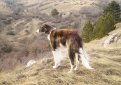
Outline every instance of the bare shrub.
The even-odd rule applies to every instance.
[[[7,35],[14,35],[17,34],[13,31],[9,31],[8,30]]]
[[[54,16],[58,16],[59,14],[58,10],[57,9],[53,9],[51,12],[51,15]]]
[[[8,45],[9,44],[4,44],[1,49],[3,52],[8,53],[12,51],[12,46]]]
[[[18,49],[20,53],[21,51],[20,55],[31,58],[33,57],[34,58],[39,58],[41,53],[42,54],[45,52],[50,51],[50,48],[48,40],[44,37],[46,36],[40,35],[36,36],[32,35],[34,36],[27,38],[28,37],[23,38],[23,40],[18,41],[23,45],[19,48]]]
[[[18,54],[18,52],[10,52],[12,53],[4,54],[2,58],[0,58],[0,69],[1,71],[8,70],[15,69],[15,67],[22,64],[22,60],[19,58],[21,58]]]
[[[9,41],[2,39],[1,38],[0,45],[0,51],[4,53],[9,53],[13,50],[13,46]]]

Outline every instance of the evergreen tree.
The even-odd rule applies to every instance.
[[[120,16],[121,14],[121,12],[120,6],[116,1],[112,1],[112,2],[108,4],[108,6],[104,9],[104,13],[111,13],[114,17],[117,23],[118,22],[121,20]]]
[[[112,14],[108,13],[107,14],[103,14],[98,20],[94,28],[93,33],[93,37],[96,38],[101,38],[108,34],[109,32],[115,29],[114,24],[115,26],[115,18]]]
[[[82,36],[84,41],[87,42],[91,41],[92,38],[93,26],[91,22],[92,21],[87,21],[84,26],[83,30],[82,31]]]
[[[90,21],[88,21],[85,25],[83,29],[82,34],[83,37],[85,42],[88,42],[92,40],[93,39],[98,38],[98,39],[103,37],[109,33],[111,31],[115,29],[115,24],[120,21],[121,21],[120,14],[121,16],[121,11],[120,6],[116,1],[112,1],[112,2],[108,4],[104,10],[103,14],[100,16],[96,23],[93,30],[93,27]]]

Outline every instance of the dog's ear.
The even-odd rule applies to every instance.
[[[42,27],[40,28],[40,32],[42,32],[49,33],[50,31],[53,27],[49,26],[51,25],[46,24],[42,25]]]

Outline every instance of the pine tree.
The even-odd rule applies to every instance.
[[[87,42],[91,41],[92,39],[93,26],[91,22],[92,21],[87,21],[84,26],[83,30],[82,31],[82,36],[84,41]]]
[[[88,42],[96,38],[98,38],[98,39],[103,37],[109,33],[111,31],[115,29],[115,24],[121,21],[120,14],[121,16],[121,11],[120,6],[116,1],[112,1],[112,2],[108,4],[104,10],[103,14],[100,16],[96,23],[94,27],[94,30],[93,27],[90,21],[88,21],[85,25],[83,29],[82,34],[83,37],[85,42]],[[93,32],[91,31],[93,30]]]
[[[121,12],[120,6],[116,1],[112,1],[112,2],[108,4],[108,6],[104,9],[104,13],[111,13],[114,17],[117,23],[118,22],[121,20],[120,16],[121,14]]]
[[[114,24],[115,26],[115,18],[112,14],[108,13],[107,14],[103,14],[98,20],[94,28],[93,33],[93,37],[96,38],[101,38],[108,34],[109,32],[115,29]]]

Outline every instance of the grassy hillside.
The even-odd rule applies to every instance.
[[[52,57],[41,60],[40,60],[35,64],[28,68],[22,67],[24,68],[18,68],[16,71],[7,73],[9,72],[0,73],[0,85],[38,85],[82,85],[120,85],[121,83],[121,55],[120,50],[121,52],[121,48],[120,46],[117,48],[107,48],[105,49],[97,44],[95,45],[94,43],[98,41],[96,41],[89,44],[86,44],[86,49],[91,57],[90,56],[91,60],[90,62],[92,66],[93,67],[96,69],[92,70],[88,70],[83,67],[81,63],[80,66],[80,68],[74,73],[71,74],[67,73],[69,71],[70,65],[68,60],[63,61],[61,66],[57,69],[52,69],[53,61]],[[92,46],[93,44],[93,48]]]
[[[110,0],[56,0],[2,0],[0,2],[0,85],[121,85],[121,26],[120,24],[116,25],[118,29],[114,30],[111,34],[117,33],[118,38],[119,38],[117,43],[113,43],[109,45],[105,48],[102,45],[102,41],[103,39],[100,40],[95,40],[89,43],[84,45],[86,49],[90,56],[90,60],[91,66],[95,69],[93,70],[88,70],[82,66],[81,62],[80,64],[80,68],[75,72],[71,74],[68,73],[68,72],[70,68],[70,63],[68,59],[67,59],[61,63],[63,64],[57,69],[53,69],[52,67],[54,63],[53,61],[53,57],[50,48],[49,43],[47,39],[47,35],[43,34],[44,33],[37,34],[36,31],[39,28],[45,23],[49,24],[58,28],[63,27],[73,27],[79,30],[80,31],[83,26],[84,22],[89,19],[92,19],[93,22],[95,22],[101,13],[104,5],[109,1],[112,1]],[[57,8],[57,9],[60,13],[59,17],[54,17],[50,15],[51,11],[53,8]],[[32,59],[37,60],[37,63],[33,65],[30,67],[26,68],[26,63]],[[121,3],[121,1],[119,0],[115,0],[117,1]],[[15,1],[14,4],[10,1]],[[107,36],[104,38],[104,39],[107,38]]]

